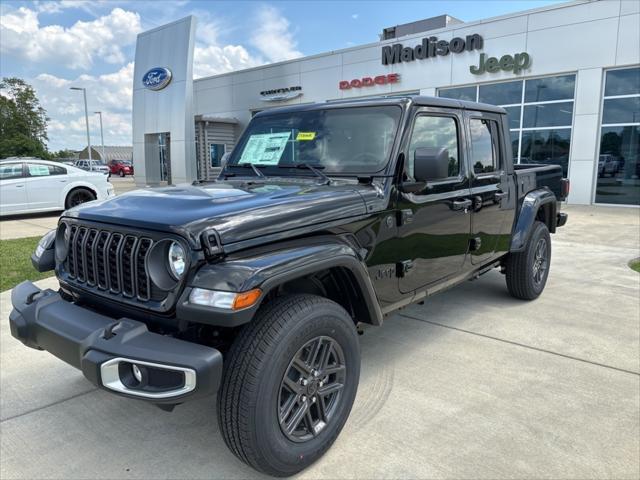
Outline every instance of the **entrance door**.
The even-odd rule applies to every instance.
[[[474,265],[489,261],[499,254],[508,251],[513,213],[509,200],[509,189],[505,158],[506,149],[499,116],[495,114],[475,112],[469,114],[470,166],[472,173],[471,185],[472,217],[471,260]]]
[[[398,250],[402,271],[398,286],[402,293],[410,292],[459,273],[462,269],[468,248],[471,223],[469,209],[469,180],[464,159],[463,118],[460,112],[443,109],[427,109],[417,111],[405,158],[407,159],[405,173],[409,180],[413,179],[413,165],[416,148],[447,149],[449,160],[448,177],[430,180],[424,190],[417,193],[400,193],[398,207],[402,224],[399,228]]]
[[[171,173],[170,150],[170,133],[159,133],[158,136],[158,144],[160,167],[160,181],[165,183],[171,184]]]

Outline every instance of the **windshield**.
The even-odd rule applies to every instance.
[[[384,168],[389,158],[401,114],[401,108],[397,106],[376,106],[374,107],[333,108],[277,114],[254,118],[250,123],[240,142],[231,155],[228,165],[249,164],[271,167],[295,166],[301,164],[308,164],[326,169],[326,173],[378,172]]]

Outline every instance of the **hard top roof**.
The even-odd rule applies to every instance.
[[[408,96],[373,97],[358,99],[351,99],[332,101],[287,106],[268,109],[257,113],[255,117],[266,115],[289,113],[326,109],[327,108],[352,106],[354,107],[372,105],[411,105],[461,109],[490,112],[501,114],[507,114],[503,108],[488,104],[437,97],[425,96]]]

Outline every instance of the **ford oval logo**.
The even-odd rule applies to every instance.
[[[170,82],[172,78],[172,73],[168,68],[162,67],[156,67],[146,72],[142,79],[142,83],[147,89],[154,90],[160,90],[166,87]]]

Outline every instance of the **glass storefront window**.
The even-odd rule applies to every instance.
[[[640,205],[640,67],[634,67],[607,71],[605,79],[605,97],[603,101],[603,112],[600,139],[600,148],[597,167],[597,181],[595,199],[596,203]],[[612,96],[617,98],[606,98]]]
[[[636,123],[640,122],[640,96],[636,97],[632,97],[608,99],[604,99],[603,115],[602,124],[609,124]]]
[[[563,102],[561,103],[555,103],[528,105],[524,107],[523,124],[523,128],[553,127],[554,126],[572,126],[573,102]]]
[[[520,117],[521,109],[520,105],[515,107],[504,107],[507,112],[508,124],[510,129],[516,129],[520,128]]]
[[[438,89],[438,95],[443,97],[474,100],[477,92],[478,101],[502,106],[507,112],[514,163],[541,163],[562,165],[564,176],[568,176],[568,163],[572,129],[575,86],[575,74],[566,74],[557,76],[484,84],[474,86]]]
[[[452,88],[440,89],[438,93],[440,97],[441,97],[459,100],[476,101],[476,90],[477,90],[475,86],[468,87],[464,87]]]
[[[547,77],[536,79],[526,80],[525,85],[525,103],[550,101],[570,99],[574,99],[575,83],[575,75],[563,75],[561,76]]]
[[[630,68],[628,69],[614,70],[607,72],[605,90],[605,96],[633,95],[640,92],[640,68]]]
[[[522,81],[517,81],[513,82],[504,82],[495,84],[481,85],[479,87],[479,102],[499,105],[520,104],[522,100]]]
[[[568,165],[571,136],[571,128],[561,129],[530,130],[522,132],[521,163],[552,164],[556,164],[562,167],[565,178],[568,173]]]

